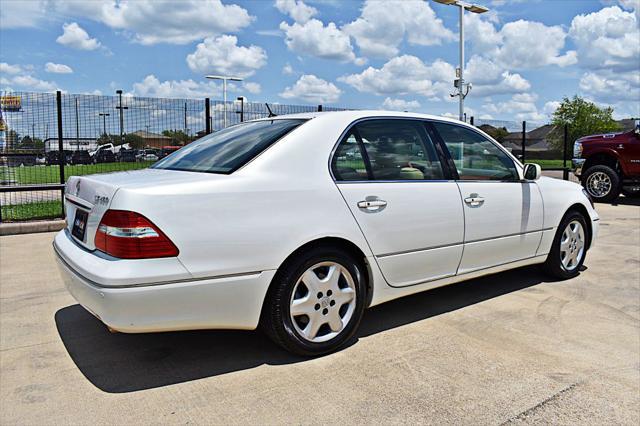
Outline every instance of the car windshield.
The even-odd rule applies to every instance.
[[[204,137],[171,154],[153,166],[153,168],[227,174],[232,172],[241,167],[278,140],[306,121],[301,119],[276,119],[238,124]]]

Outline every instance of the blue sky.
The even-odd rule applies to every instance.
[[[458,9],[428,1],[380,1],[297,0],[229,1],[209,0],[159,1],[0,0],[0,89],[5,90],[66,91],[72,93],[113,94],[116,89],[142,96],[221,98],[220,84],[204,80],[204,74],[232,74],[244,77],[245,82],[231,86],[229,97],[245,96],[250,100],[299,104],[321,104],[353,108],[398,109],[457,116],[457,100],[449,98],[458,58]],[[538,0],[478,0],[492,11],[482,15],[466,13],[466,77],[474,86],[467,99],[467,114],[488,119],[546,121],[563,96],[581,95],[602,105],[614,106],[616,118],[640,116],[640,0]]]

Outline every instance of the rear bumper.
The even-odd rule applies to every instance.
[[[574,173],[577,177],[580,177],[584,163],[585,163],[586,159],[575,158],[573,159],[572,160],[572,166]]]
[[[238,275],[192,280],[180,280],[155,284],[139,284],[116,286],[103,286],[83,276],[64,259],[69,259],[70,253],[60,253],[60,248],[54,243],[56,257],[61,275],[67,289],[77,302],[112,329],[128,333],[152,332],[203,329],[255,329],[258,324],[265,295],[275,271],[267,271]]]

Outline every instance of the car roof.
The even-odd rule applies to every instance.
[[[311,119],[330,115],[334,116],[338,115],[342,116],[346,119],[350,119],[354,121],[359,119],[371,117],[397,117],[414,118],[435,120],[460,124],[467,124],[455,119],[447,117],[420,113],[383,110],[346,110],[344,111],[324,111],[279,115],[272,117],[261,118],[253,121],[260,121],[282,119]]]

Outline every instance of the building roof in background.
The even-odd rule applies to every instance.
[[[162,139],[171,140],[171,138],[163,135],[143,130],[139,130],[132,133],[133,134],[140,137],[144,139]]]

